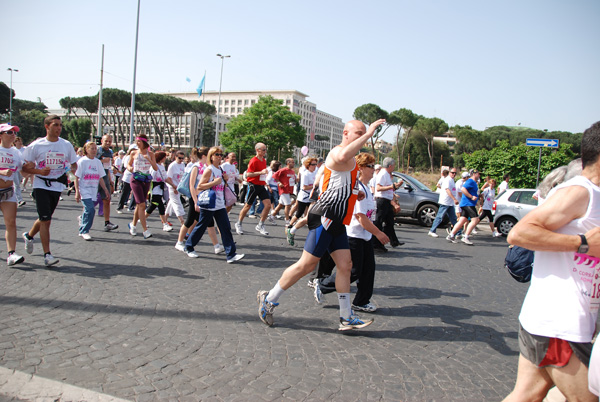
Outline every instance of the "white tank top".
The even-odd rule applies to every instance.
[[[150,161],[143,157],[143,156],[139,151],[134,160],[133,165],[134,172],[138,172],[142,173],[149,174],[151,166],[151,165]]]
[[[530,288],[525,298],[519,318],[524,329],[535,335],[558,338],[574,342],[591,342],[594,333],[596,320],[600,303],[600,264],[596,258],[582,256],[573,252],[536,251]],[[582,186],[588,190],[590,198],[588,208],[584,216],[571,222],[557,230],[557,233],[573,235],[584,234],[589,230],[600,225],[600,188],[583,176],[578,176],[556,187],[549,196],[561,196],[559,189],[571,186]]]

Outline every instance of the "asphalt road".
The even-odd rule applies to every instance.
[[[244,236],[234,235],[239,250],[247,257],[237,264],[226,264],[224,255],[215,256],[206,236],[197,249],[203,256],[194,260],[175,250],[176,232],[162,232],[157,215],[150,218],[153,238],[131,237],[126,227],[131,215],[113,215],[112,221],[121,227],[114,233],[101,232],[102,218],[96,218],[89,243],[78,237],[76,219],[81,207],[67,196],[53,217],[51,249],[61,262],[51,269],[44,268],[40,242],[22,265],[0,269],[0,400],[110,400],[114,397],[130,400],[217,401],[267,400],[394,401],[498,401],[509,393],[516,379],[518,314],[527,286],[514,281],[502,267],[507,242],[492,238],[488,229],[473,237],[475,246],[448,243],[439,229],[440,239],[427,237],[427,229],[405,222],[396,232],[405,245],[378,257],[374,300],[379,307],[374,324],[362,330],[337,332],[338,312],[336,295],[329,295],[326,304],[317,306],[304,279],[284,294],[275,313],[275,325],[269,328],[258,320],[256,297],[258,289],[270,289],[285,268],[299,257],[307,229],[300,229],[296,248],[286,244],[282,225],[268,227],[272,235],[265,237],[254,231],[255,219],[246,219]],[[19,234],[29,228],[36,215],[32,202],[27,196],[28,205],[18,210]],[[18,241],[18,253],[24,253],[22,240]],[[2,243],[2,259],[7,256]]]

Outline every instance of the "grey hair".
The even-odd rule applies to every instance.
[[[566,181],[576,176],[581,175],[582,171],[582,160],[583,159],[579,158],[570,162],[567,166],[567,171],[564,180]]]
[[[385,157],[382,163],[382,167],[384,168],[387,168],[393,165],[395,165],[395,161],[394,159],[390,157]]]
[[[539,195],[543,198],[546,198],[550,190],[560,184],[576,176],[581,175],[582,171],[582,162],[581,157],[572,161],[567,165],[561,166],[551,171],[538,186]]]

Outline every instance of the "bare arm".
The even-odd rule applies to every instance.
[[[372,137],[375,131],[381,124],[385,123],[385,119],[379,119],[371,124],[367,132],[349,144],[342,148],[337,152],[330,152],[335,164],[345,164],[357,154],[368,139]]]
[[[199,191],[203,191],[215,186],[221,183],[222,181],[220,177],[216,177],[214,181],[209,181],[212,174],[212,173],[211,169],[206,168],[200,180],[197,188]]]
[[[362,227],[376,237],[382,244],[386,244],[390,242],[390,240],[388,236],[377,228],[374,224],[366,215],[361,213],[354,214]]]
[[[510,231],[507,239],[508,243],[513,244],[532,250],[539,251],[576,252],[581,244],[581,238],[577,235],[567,235],[554,232],[572,221],[581,217],[586,213],[589,202],[589,195],[588,190],[581,186],[571,186],[557,191],[552,197],[529,213]],[[585,233],[590,249],[588,255],[600,257],[600,226]]]

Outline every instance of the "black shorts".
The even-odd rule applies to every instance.
[[[259,198],[262,203],[265,199],[270,200],[270,196],[269,192],[265,187],[261,185],[256,185],[248,182],[248,191],[246,204],[252,205],[257,197]]]
[[[100,180],[103,180],[105,184],[108,191],[111,191],[110,174],[108,170],[105,170],[106,175],[101,178]],[[103,200],[107,198],[107,196],[102,188],[100,184],[99,183],[98,190],[100,195]]]
[[[36,203],[36,208],[38,213],[38,217],[40,221],[50,221],[55,210],[58,204],[61,194],[61,192],[35,188],[32,193],[34,199]]]
[[[528,360],[534,364],[539,368],[546,367],[564,367],[569,361],[564,361],[560,362],[553,356],[556,352],[550,348],[550,342],[554,339],[554,348],[556,348],[556,338],[534,335],[525,330],[520,324],[518,337],[520,353]],[[568,344],[572,351],[585,366],[589,367],[593,343],[578,343],[569,341],[559,340]]]
[[[483,209],[480,215],[479,214],[479,219],[480,221],[484,219],[486,217],[488,218],[490,223],[493,223],[493,220],[492,211],[490,210]]]
[[[479,217],[475,206],[464,206],[462,207],[461,208],[461,217],[471,218],[471,219]]]

